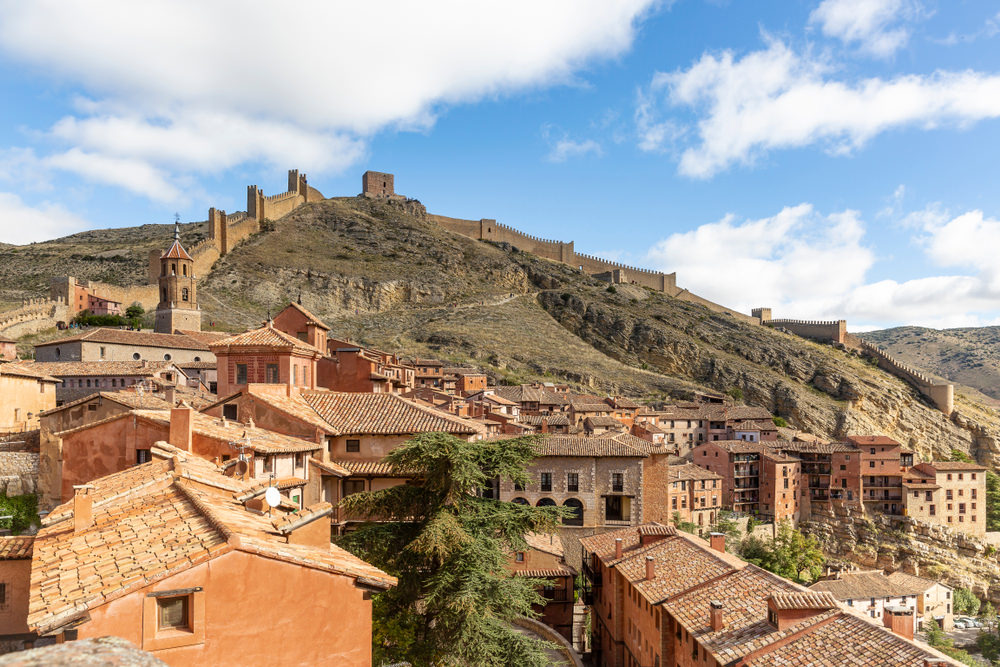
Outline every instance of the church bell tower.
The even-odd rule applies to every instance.
[[[156,309],[154,331],[158,333],[173,333],[178,330],[201,331],[201,312],[197,302],[196,282],[194,272],[194,261],[180,243],[179,224],[175,224],[173,245],[160,257],[160,273],[158,280],[160,299]]]

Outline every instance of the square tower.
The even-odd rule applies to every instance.
[[[363,174],[362,181],[363,189],[361,194],[378,198],[391,198],[395,196],[394,187],[394,174],[371,171],[367,171]]]

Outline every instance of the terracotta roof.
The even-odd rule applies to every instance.
[[[986,466],[975,463],[971,463],[956,461],[931,461],[933,462],[918,464],[928,466],[939,472],[960,472],[971,471],[975,472],[987,470]]]
[[[548,426],[569,426],[570,422],[569,417],[565,414],[558,414],[546,416],[538,415],[528,415],[520,414],[516,422],[539,427],[542,425],[543,420],[547,420]]]
[[[586,537],[578,539],[584,550],[590,553],[597,554],[598,558],[607,565],[617,562],[615,558],[615,539],[622,538],[623,558],[629,557],[629,552],[639,546],[641,530],[648,530],[652,526],[656,526],[662,532],[649,533],[645,534],[660,534],[671,536],[678,534],[676,529],[672,526],[651,522],[637,527],[633,526]]]
[[[183,247],[176,236],[173,242],[166,252],[161,255],[160,259],[184,259],[193,261],[191,257]]]
[[[710,549],[704,541],[694,536],[678,532],[673,536],[669,536],[624,555],[623,559],[614,566],[650,604],[656,604],[694,587],[708,582],[736,569],[746,567],[746,563],[735,556]],[[646,579],[646,558],[653,558],[655,575],[652,580]]]
[[[562,405],[567,405],[567,400],[564,396],[552,391],[527,385],[505,386],[499,385],[494,388],[496,394],[516,403],[531,402],[536,402],[541,404]]]
[[[0,536],[0,560],[22,560],[31,558],[33,550],[34,536]]]
[[[767,651],[747,661],[747,666],[780,665],[787,667],[923,667],[925,659],[934,655],[915,644],[905,640],[866,620],[844,612],[829,612],[807,623],[805,632],[773,650]]]
[[[555,578],[560,577],[575,576],[575,572],[567,566],[556,569],[516,569],[516,567],[511,570],[511,574],[515,576],[537,578]]]
[[[524,538],[528,545],[533,549],[551,554],[561,558],[564,554],[564,548],[562,539],[558,533],[551,533],[547,534],[530,532],[525,534]]]
[[[763,453],[766,449],[765,444],[760,442],[754,442],[739,440],[720,440],[700,443],[700,446],[707,445],[713,445],[732,453]]]
[[[346,477],[352,474],[350,470],[333,462],[326,462],[312,458],[310,458],[310,463],[322,472],[341,477]]]
[[[900,571],[887,575],[889,582],[901,591],[907,591],[907,595],[913,594],[914,595],[922,593],[939,584],[949,588],[948,586],[939,582],[923,578]]]
[[[365,476],[392,477],[412,477],[413,475],[409,473],[400,473],[394,472],[389,464],[383,461],[361,460],[339,460],[332,463],[347,471],[350,475]]]
[[[239,422],[213,417],[197,411],[193,412],[192,431],[198,435],[226,442],[241,440],[244,434],[249,435],[252,450],[259,453],[268,454],[306,452],[321,450],[323,445]],[[170,425],[170,411],[156,410],[133,410],[129,413],[123,413],[123,416],[132,415],[162,424]]]
[[[313,324],[322,329],[327,330],[331,328],[320,319],[300,304],[296,302],[292,302],[285,308],[292,308],[298,311],[307,318],[309,324]]]
[[[255,348],[262,347],[287,349],[307,353],[324,353],[326,352],[273,327],[273,324],[269,322],[263,326],[213,342],[209,346],[213,352],[221,351],[225,348]]]
[[[166,361],[93,361],[89,362],[77,361],[62,361],[58,362],[34,362],[31,366],[53,377],[106,376],[151,377],[172,366],[172,362]]]
[[[291,417],[307,423],[323,432],[329,431],[332,427],[320,417],[297,393],[290,397],[287,394],[286,385],[262,384],[251,383],[243,389],[228,396],[221,398],[202,410],[205,411],[233,400],[241,396],[249,396],[266,403],[271,407]]]
[[[536,450],[539,456],[590,457],[632,457],[643,458],[647,456],[643,451],[621,441],[614,435],[603,434],[594,436],[570,435],[549,435],[539,438],[536,446]]]
[[[667,473],[669,480],[722,480],[721,476],[707,469],[692,463],[687,463],[680,465],[669,465]]]
[[[901,446],[901,443],[887,436],[881,435],[870,436],[858,435],[848,435],[846,439],[850,442],[857,445],[868,445]]]
[[[25,363],[11,362],[0,364],[0,376],[4,375],[18,377],[22,377],[37,380],[43,382],[60,383],[61,380],[46,373],[45,369],[38,368],[36,364],[32,362]]]
[[[201,469],[189,475],[189,462],[177,457],[153,461],[91,482],[93,499],[93,525],[74,533],[72,526],[73,500],[59,507],[43,520],[43,526],[36,537],[30,586],[28,627],[42,634],[53,631],[83,616],[87,611],[228,552],[238,550],[362,580],[367,585],[383,588],[395,585],[395,579],[336,546],[317,547],[289,544],[268,518],[248,511],[234,498],[231,489],[236,480]]]
[[[927,589],[913,590],[913,583],[899,578],[893,579],[879,572],[845,572],[837,579],[829,579],[818,581],[810,586],[811,590],[828,592],[839,600],[874,598],[890,598],[916,594]]]
[[[188,335],[156,333],[147,331],[139,331],[99,327],[87,332],[66,338],[35,344],[36,348],[45,347],[80,341],[138,346],[208,351],[208,346]]]
[[[213,370],[217,368],[217,361],[200,361],[198,362],[187,362],[174,364],[179,368],[183,370]]]
[[[473,434],[482,433],[484,429],[480,426],[436,409],[422,406],[394,394],[380,393],[361,393],[318,391],[303,391],[300,395],[302,400],[318,414],[328,425],[329,431],[337,435],[358,434],[396,435],[440,431],[456,434]]]
[[[782,610],[823,610],[840,608],[837,601],[830,593],[823,591],[816,592],[804,591],[794,591],[792,592],[781,592],[772,594],[768,599],[775,609]]]
[[[607,413],[612,411],[612,406],[602,401],[598,401],[571,399],[569,402],[570,408],[575,412],[603,412]]]
[[[595,427],[599,428],[603,427],[624,428],[623,424],[611,416],[592,416],[585,419],[584,423],[590,427]]]
[[[765,445],[772,448],[787,452],[806,453],[819,453],[826,454],[844,452],[849,453],[858,451],[858,447],[848,443],[838,442],[808,442],[786,441],[765,441]]]
[[[731,664],[753,650],[752,640],[768,643],[789,634],[779,632],[767,622],[767,597],[777,594],[794,593],[802,590],[792,583],[753,565],[748,565],[740,569],[733,569],[714,581],[702,586],[692,588],[661,605],[668,612],[713,655],[720,664]],[[710,624],[710,606],[711,602],[722,602],[724,627],[714,632]]]

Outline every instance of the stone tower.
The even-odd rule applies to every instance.
[[[175,224],[174,239],[172,245],[160,258],[160,270],[158,280],[160,297],[155,316],[155,333],[173,333],[177,330],[201,331],[201,312],[197,302],[196,279],[194,272],[194,261],[180,243],[179,226]]]

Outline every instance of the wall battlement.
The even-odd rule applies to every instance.
[[[751,313],[766,326],[782,328],[802,337],[827,342],[841,343],[847,347],[868,353],[875,358],[878,365],[881,369],[900,378],[912,385],[941,411],[950,416],[954,410],[954,388],[952,384],[936,382],[923,372],[898,360],[878,346],[847,332],[845,320],[817,321],[786,319],[771,319],[771,308],[754,308]]]

